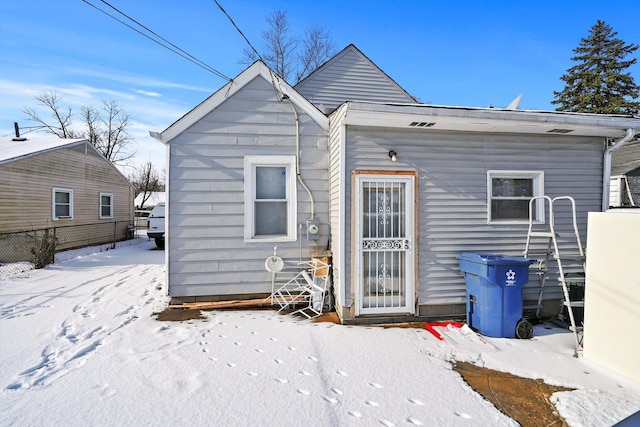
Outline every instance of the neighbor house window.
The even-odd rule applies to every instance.
[[[246,156],[244,168],[245,174],[245,240],[288,241],[295,241],[296,207],[296,195],[295,156]]]
[[[539,171],[488,171],[487,183],[488,207],[488,222],[521,221],[529,221],[529,202],[534,197],[544,195],[544,173]],[[535,203],[533,210],[533,221],[538,222],[544,222],[543,203]]]
[[[109,193],[100,193],[100,219],[113,218],[113,195]]]
[[[66,219],[73,219],[73,190],[68,189],[56,188],[52,188],[52,216],[53,220]]]

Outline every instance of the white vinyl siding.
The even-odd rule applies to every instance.
[[[499,171],[493,170],[487,172],[487,214],[489,223],[528,222],[529,216],[529,203],[532,198],[544,195],[544,171]],[[544,222],[544,209],[540,202],[533,212],[535,222]]]
[[[248,184],[244,174],[245,156],[277,157],[286,159],[285,164],[290,164],[296,153],[296,123],[291,104],[278,98],[270,82],[258,76],[170,142],[168,184],[167,251],[170,255],[167,263],[169,290],[171,297],[230,295],[269,294],[271,287],[270,275],[264,268],[265,259],[272,254],[276,245],[278,255],[285,259],[299,259],[301,251],[304,257],[319,246],[304,237],[295,241],[282,240],[275,243],[269,239],[245,239],[245,189]],[[320,222],[321,236],[320,245],[327,245],[329,220],[327,135],[322,126],[296,104],[300,131],[300,172],[315,201],[315,216]],[[304,224],[311,213],[311,203],[308,195],[297,182],[291,189],[296,198],[294,215],[287,219],[295,224]]]
[[[57,188],[54,187],[52,190],[52,220],[69,219],[73,219],[73,190],[69,189]]]
[[[516,256],[522,255],[527,232],[527,222],[515,222],[508,225],[499,222],[487,223],[487,171],[499,171],[505,165],[516,165],[524,171],[544,171],[544,193],[551,196],[570,195],[576,199],[579,228],[582,236],[586,235],[586,218],[588,211],[600,211],[602,181],[602,142],[601,138],[565,136],[560,138],[541,135],[483,134],[385,129],[384,133],[375,128],[348,126],[344,132],[347,142],[345,168],[346,174],[355,169],[380,170],[416,170],[419,177],[417,199],[419,268],[418,273],[418,305],[425,306],[463,305],[465,301],[465,281],[460,273],[458,256],[464,251],[498,253]],[[348,186],[340,195],[347,201],[345,215],[347,227],[340,239],[347,242],[352,240],[350,226],[352,193]],[[563,207],[556,212],[556,227],[560,233],[572,232],[570,211]],[[346,261],[339,277],[345,279],[345,303],[351,301],[349,280],[352,276],[352,266]],[[547,299],[562,296],[561,289],[550,285],[545,294]],[[538,297],[528,284],[524,290],[526,300]],[[398,153],[398,161],[393,163],[387,155],[391,148]],[[347,261],[352,257],[348,242],[343,255]],[[559,242],[568,248],[571,242]]]
[[[315,105],[322,111],[329,113],[346,101],[366,101],[404,103],[415,103],[416,100],[357,49],[353,46],[349,46],[325,64],[295,86],[296,90]]]
[[[296,195],[295,156],[245,156],[245,240],[276,241],[295,241],[296,235]]]
[[[109,193],[100,193],[99,198],[100,210],[99,215],[100,219],[109,219],[113,218],[113,194]]]

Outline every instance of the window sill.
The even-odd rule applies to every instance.
[[[263,237],[245,237],[244,241],[250,243],[259,243],[280,242],[295,242],[297,238],[289,236],[265,236]]]
[[[488,222],[487,224],[490,225],[528,225],[530,220],[526,219],[519,220],[515,219],[510,219],[508,220],[493,220]],[[546,223],[543,221],[532,221],[532,224],[537,225],[543,225]]]

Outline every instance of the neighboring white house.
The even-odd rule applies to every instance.
[[[538,195],[571,195],[577,201],[579,229],[586,236],[587,212],[602,210],[605,177],[603,152],[608,138],[623,141],[640,126],[639,118],[569,113],[421,105],[352,44],[293,88],[258,61],[160,134],[152,134],[168,146],[167,271],[170,296],[176,301],[218,300],[268,295],[272,284],[263,264],[275,247],[284,259],[308,258],[310,249],[332,250],[333,291],[336,309],[343,322],[465,316],[465,282],[459,270],[457,257],[464,251],[522,255],[527,231],[529,198]],[[561,297],[560,287],[550,286],[544,299],[557,302]],[[562,230],[570,212],[558,211],[556,228]],[[548,222],[543,209],[535,209],[536,223]],[[320,234],[307,234],[307,225],[318,223]],[[559,304],[547,305],[546,311],[559,310]],[[529,290],[524,298],[536,299]]]
[[[616,208],[621,207],[640,207],[640,140],[636,140],[625,145],[618,150],[614,151],[612,155],[611,172],[610,202],[609,205]]]
[[[161,202],[166,202],[166,194],[163,190],[162,192],[140,193],[135,197],[134,203],[135,209],[152,210],[154,206]],[[144,205],[142,205],[144,196],[148,198],[144,201]]]

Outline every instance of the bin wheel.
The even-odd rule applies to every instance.
[[[520,319],[516,325],[516,337],[520,339],[528,339],[532,338],[533,334],[533,326],[529,321],[525,319]]]

